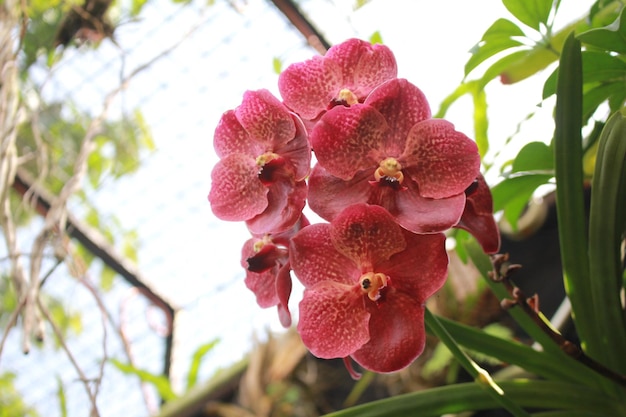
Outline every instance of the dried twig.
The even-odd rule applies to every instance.
[[[502,300],[502,307],[505,308],[519,307],[528,316],[532,319],[534,323],[558,345],[563,352],[602,375],[626,387],[626,376],[619,374],[599,363],[585,354],[577,345],[568,340],[561,334],[555,331],[549,324],[544,321],[539,313],[539,309],[537,296],[530,297],[526,297],[522,290],[514,285],[510,278],[513,273],[521,268],[521,265],[510,263],[508,254],[498,254],[491,257],[493,269],[489,275],[492,280],[502,283],[510,294],[512,298]]]
[[[96,402],[96,397],[89,384],[90,380],[85,375],[73,354],[65,342],[63,334],[60,328],[56,324],[48,309],[47,308],[40,298],[37,298],[37,305],[40,310],[46,319],[50,324],[56,336],[59,343],[78,374],[81,381],[82,382],[88,397],[91,404],[90,417],[99,417],[99,414]]]

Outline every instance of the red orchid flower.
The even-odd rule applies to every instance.
[[[298,222],[288,231],[274,235],[266,234],[262,236],[255,236],[244,243],[242,250],[241,264],[246,270],[245,286],[255,294],[257,303],[262,308],[277,306],[280,322],[285,327],[289,327],[291,323],[291,314],[288,307],[288,302],[291,294],[292,284],[290,273],[289,254],[288,250],[291,237],[302,228],[309,225],[308,220],[303,214]]]
[[[314,120],[329,108],[340,104],[349,105],[359,102],[363,102],[369,93],[378,85],[397,76],[397,65],[394,55],[388,47],[378,44],[373,45],[367,42],[357,39],[350,39],[342,43],[331,47],[323,57],[318,56],[306,61],[292,64],[281,73],[278,82],[279,91],[286,105],[298,114],[305,120]]]
[[[481,245],[485,253],[492,254],[497,253],[500,247],[500,233],[493,214],[493,199],[489,187],[481,173],[474,182],[466,191],[467,198],[465,208],[460,221],[455,227],[466,230],[472,234]]]
[[[345,358],[349,356],[366,369],[378,372],[393,372],[408,366],[423,350],[425,342],[424,315],[424,302],[443,285],[446,277],[448,260],[444,245],[445,237],[442,233],[418,235],[401,228],[386,210],[379,206],[358,204],[347,208],[329,224],[314,224],[303,229],[292,238],[290,248],[290,265],[305,288],[304,296],[299,306],[300,315],[297,329],[304,343],[314,355],[323,358]]]
[[[453,125],[445,120],[431,118],[430,108],[421,90],[404,79],[391,79],[373,90],[364,102],[347,107],[341,106],[335,107],[323,115],[311,132],[310,141],[318,161],[309,179],[309,205],[317,214],[329,221],[336,217],[346,206],[361,202],[379,205],[387,209],[401,226],[415,233],[429,233],[443,231],[458,223],[465,206],[465,190],[479,174],[480,159],[475,142],[462,133],[455,130]]]
[[[304,180],[310,170],[311,153],[305,128],[298,116],[291,112],[267,90],[246,91],[241,105],[223,115],[214,133],[214,148],[221,159],[211,171],[212,186],[208,197],[214,214],[222,220],[245,221],[251,232],[257,234],[282,232],[292,227],[298,221],[305,203],[307,188]]]

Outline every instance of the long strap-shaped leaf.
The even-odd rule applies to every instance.
[[[610,368],[626,375],[626,323],[620,297],[623,286],[620,250],[621,238],[624,226],[626,191],[626,116],[618,111],[609,119],[600,136],[592,188],[589,227],[589,256],[591,284],[590,304],[593,308],[593,318],[599,332],[599,340],[589,341],[589,352]]]
[[[385,417],[408,416],[433,417],[466,411],[498,408],[499,404],[490,394],[476,383],[464,383],[430,389],[414,393],[402,395],[361,405],[326,415],[326,417]],[[615,417],[624,416],[624,404],[608,397],[600,391],[589,387],[558,382],[529,381],[502,381],[500,385],[510,399],[526,407],[568,411],[570,416],[585,414],[589,416],[603,417],[610,416]]]
[[[586,218],[583,189],[582,150],[582,67],[580,43],[572,33],[566,40],[560,60],[555,118],[554,151],[555,155],[556,199],[560,248],[565,288],[572,305],[573,319],[584,350],[588,352],[599,336],[593,313],[594,308],[590,301],[591,285],[589,271]]]

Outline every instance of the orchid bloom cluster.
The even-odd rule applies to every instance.
[[[305,288],[299,307],[297,329],[305,345],[318,358],[351,358],[366,369],[378,372],[394,372],[407,366],[424,350],[424,302],[445,283],[448,261],[444,232],[454,227],[472,232],[488,254],[497,252],[500,242],[494,218],[490,191],[480,172],[480,159],[476,144],[446,120],[432,118],[429,105],[422,91],[405,79],[397,78],[396,58],[387,46],[352,39],[330,48],[324,56],[291,65],[279,75],[278,86],[282,101],[266,90],[245,92],[241,105],[223,115],[214,133],[214,148],[221,159],[213,169],[209,199],[213,212],[219,219],[245,222],[252,236],[243,246],[241,263],[247,272],[245,282],[263,308],[276,306],[283,326],[292,325],[288,304],[292,287],[292,271]],[[306,204],[327,223],[311,224],[302,213]],[[311,169],[313,152],[317,161]]]

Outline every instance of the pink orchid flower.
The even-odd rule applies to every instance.
[[[314,224],[303,229],[292,238],[290,248],[290,262],[294,272],[305,288],[303,299],[299,305],[300,316],[297,328],[305,345],[316,356],[322,358],[352,358],[364,368],[378,372],[393,372],[408,366],[423,350],[425,342],[424,315],[424,302],[442,286],[446,278],[448,259],[444,246],[445,236],[440,233],[422,235],[414,234],[400,227],[386,210],[378,206],[358,204],[347,208],[329,224]]]
[[[306,61],[292,64],[281,73],[278,83],[279,90],[285,104],[305,120],[313,120],[319,117],[327,109],[336,105],[350,105],[364,100],[374,88],[384,82],[397,76],[397,65],[394,55],[388,47],[378,44],[373,44],[357,39],[350,39],[342,43],[331,47],[323,57],[318,56]]]
[[[466,191],[467,198],[465,208],[460,221],[455,227],[466,230],[472,234],[481,245],[486,254],[493,254],[498,252],[501,243],[499,230],[493,215],[493,199],[489,187],[481,173],[475,181]]]
[[[242,250],[241,264],[246,270],[245,286],[255,294],[257,303],[262,308],[277,306],[280,322],[285,327],[289,327],[291,323],[291,314],[288,307],[288,302],[291,294],[292,284],[290,273],[289,254],[288,250],[290,239],[302,228],[309,225],[308,220],[303,214],[298,222],[288,231],[274,235],[266,234],[262,236],[255,236],[244,243]]]
[[[311,131],[310,142],[318,161],[309,178],[309,206],[324,219],[331,221],[347,206],[361,202],[379,205],[387,209],[401,226],[415,233],[429,233],[443,231],[458,223],[465,206],[465,190],[479,174],[480,159],[475,142],[456,130],[447,120],[431,118],[430,108],[421,90],[404,79],[391,79],[373,90],[364,103],[358,103],[349,107],[337,106],[325,113]]]
[[[267,90],[246,91],[241,105],[223,115],[214,133],[214,148],[221,159],[211,171],[212,186],[208,197],[214,214],[222,220],[245,221],[251,232],[256,234],[273,233],[284,231],[292,227],[300,217],[307,196],[307,187],[304,180],[310,170],[311,153],[306,130],[301,120]]]

